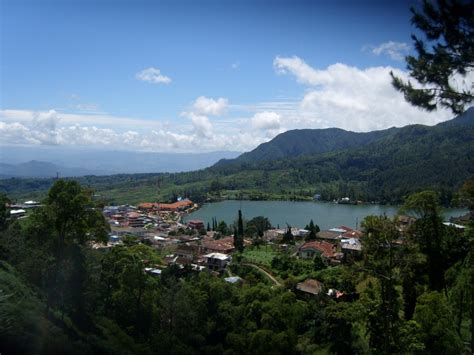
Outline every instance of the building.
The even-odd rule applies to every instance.
[[[333,230],[325,230],[321,231],[316,234],[317,239],[327,240],[328,241],[337,242],[342,238],[342,234],[346,232],[342,230],[331,229]]]
[[[127,215],[128,226],[130,227],[137,228],[143,228],[145,223],[143,219],[139,213],[135,212],[128,212]]]
[[[220,253],[209,253],[211,254],[204,255],[205,262],[208,269],[212,271],[217,271],[219,272],[224,270],[231,261],[233,258],[229,255],[224,254]]]
[[[223,238],[219,239],[205,238],[202,241],[202,246],[205,253],[219,253],[228,254],[232,253],[235,249],[234,242],[234,238],[231,236]]]
[[[323,256],[328,259],[335,258],[335,246],[329,242],[321,241],[311,241],[303,244],[299,249],[298,254],[300,258],[305,259],[313,259],[317,253]]]
[[[13,218],[21,218],[25,216],[26,215],[26,211],[23,209],[13,209],[11,210],[10,211],[10,216]]]
[[[358,257],[361,255],[362,251],[362,245],[358,238],[349,238],[347,239],[342,239],[341,242],[341,250],[345,257],[347,258],[349,256],[354,257]]]
[[[200,220],[191,220],[187,222],[187,227],[198,230],[204,229],[204,222]]]
[[[174,254],[180,258],[190,260],[188,261],[193,261],[195,257],[195,256],[199,254],[199,247],[195,245],[191,245],[181,244],[177,249]]]
[[[296,290],[303,294],[305,294],[311,296],[315,296],[321,293],[323,289],[323,285],[320,281],[313,279],[308,279],[303,282],[298,283],[296,286]]]

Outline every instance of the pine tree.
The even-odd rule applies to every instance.
[[[438,0],[437,5],[427,0],[423,0],[422,13],[411,7],[412,15],[411,23],[423,32],[432,49],[422,40],[412,35],[417,56],[406,56],[407,67],[410,76],[423,86],[422,88],[415,88],[410,81],[405,82],[400,78],[391,73],[393,86],[404,95],[406,100],[415,106],[431,111],[441,107],[448,108],[454,113],[459,114],[463,112],[465,107],[474,100],[474,94],[471,81],[457,87],[454,83],[454,76],[463,81],[468,79],[467,75],[472,71],[474,64],[474,11],[474,2],[470,1],[448,0]]]

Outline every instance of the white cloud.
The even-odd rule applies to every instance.
[[[286,58],[277,56],[274,60],[273,64],[278,74],[285,74],[289,73],[294,75],[296,77],[297,81],[303,84],[315,85],[326,84],[332,79],[328,73],[324,71],[314,69],[303,61],[303,60],[296,56]]]
[[[135,76],[137,80],[139,80],[156,84],[168,84],[172,81],[170,77],[166,76],[161,73],[160,69],[152,67],[151,67],[138,72]]]
[[[191,112],[187,114],[187,117],[191,120],[194,130],[194,131],[198,137],[203,137],[209,139],[212,137],[213,126],[212,125],[208,117],[206,116],[196,114]]]
[[[195,113],[206,115],[215,115],[213,116],[222,115],[227,110],[228,104],[228,100],[224,98],[218,98],[217,100],[212,98],[208,98],[204,96],[199,96],[193,104],[193,109]]]
[[[278,72],[293,74],[298,82],[308,85],[312,88],[306,91],[296,112],[283,116],[282,125],[288,128],[320,128],[337,127],[349,130],[360,131],[367,131],[417,123],[432,125],[452,117],[451,113],[445,110],[440,110],[430,113],[414,107],[405,101],[403,96],[392,87],[389,72],[393,71],[397,76],[407,79],[407,73],[392,67],[373,67],[365,69],[361,69],[338,63],[321,70],[314,69],[298,57],[284,58],[276,56],[274,65]]]
[[[372,53],[379,56],[383,54],[387,55],[393,60],[400,61],[404,60],[404,58],[408,53],[410,51],[410,47],[407,43],[401,42],[388,41],[380,44],[379,46],[371,48]]]
[[[272,112],[265,111],[261,112],[255,114],[251,119],[251,124],[253,128],[264,130],[272,130],[279,129],[281,125],[281,118],[279,114]]]

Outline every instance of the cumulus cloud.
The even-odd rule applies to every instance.
[[[265,112],[259,112],[254,115],[251,119],[251,124],[253,128],[264,130],[275,129],[279,129],[281,124],[280,120],[281,116],[274,112],[263,111]]]
[[[221,115],[227,110],[228,104],[228,100],[224,98],[218,98],[217,100],[212,98],[208,98],[204,96],[199,96],[193,104],[193,112],[204,115],[212,115],[216,116]]]
[[[151,67],[138,72],[135,76],[137,80],[143,81],[155,84],[168,84],[172,81],[170,77],[166,76],[161,73],[160,69],[152,67]]]
[[[295,76],[298,82],[303,84],[316,85],[327,83],[331,78],[328,74],[323,71],[314,69],[297,56],[289,57],[286,58],[277,56],[274,60],[273,64],[278,74],[291,74]]]
[[[189,120],[189,125],[169,127],[165,124],[148,124],[144,129],[141,124],[146,125],[148,121],[115,117],[116,120],[123,120],[119,126],[111,124],[114,118],[109,116],[103,116],[107,124],[100,128],[94,122],[99,123],[102,116],[90,114],[67,114],[54,111],[43,111],[39,112],[16,110],[0,110],[0,140],[1,144],[18,145],[38,145],[79,146],[109,149],[125,149],[145,151],[163,151],[186,152],[226,150],[238,150],[242,151],[252,149],[255,145],[267,140],[264,134],[243,131],[231,124],[223,124],[218,133],[207,116],[191,113],[186,116]],[[135,127],[141,131],[134,130],[130,127]]]
[[[199,115],[192,112],[187,114],[187,116],[191,121],[194,128],[194,131],[199,137],[203,137],[209,139],[212,137],[213,127],[208,117],[203,115]]]
[[[372,48],[371,52],[378,56],[382,55],[386,55],[393,60],[400,61],[404,60],[404,58],[408,53],[410,51],[410,47],[407,43],[401,42],[388,41],[380,44],[381,45]]]
[[[392,67],[374,67],[362,69],[338,63],[321,70],[314,69],[298,57],[283,58],[277,57],[274,62],[275,70],[285,73],[294,75],[297,81],[311,87],[305,92],[297,112],[291,116],[291,122],[283,122],[288,128],[318,128],[337,127],[357,131],[367,131],[417,123],[432,125],[452,117],[449,111],[441,110],[431,113],[426,112],[412,106],[405,101],[402,95],[392,87],[389,72],[393,71],[396,75],[404,79],[408,78],[407,73]]]

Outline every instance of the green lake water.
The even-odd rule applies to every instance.
[[[238,210],[242,209],[243,219],[248,220],[257,216],[263,216],[268,217],[274,227],[285,227],[287,223],[292,226],[303,228],[311,219],[323,229],[327,229],[344,225],[355,229],[365,217],[369,215],[383,215],[392,216],[397,213],[398,207],[394,206],[380,205],[346,205],[322,202],[265,201],[245,201],[229,200],[220,202],[204,204],[200,209],[192,213],[184,218],[184,222],[193,219],[197,219],[212,224],[212,218],[215,217],[218,221],[223,220],[228,224],[230,224],[237,220]],[[447,220],[452,216],[460,216],[468,211],[464,209],[444,209],[444,218]]]

